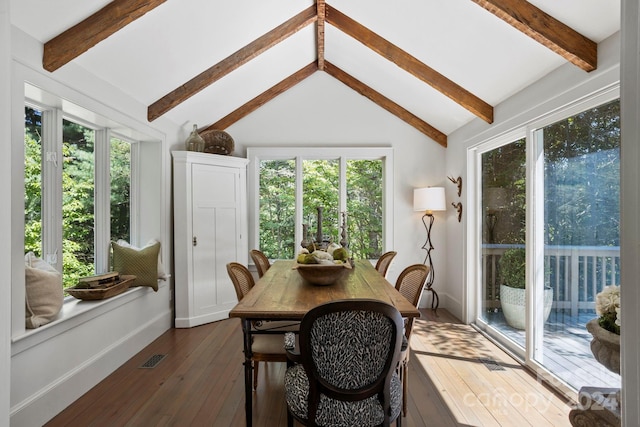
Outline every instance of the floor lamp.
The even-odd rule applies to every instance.
[[[414,211],[425,211],[422,220],[425,227],[427,235],[426,241],[422,247],[427,253],[423,263],[428,263],[430,270],[426,283],[426,290],[433,292],[432,309],[437,309],[439,304],[439,298],[436,292],[433,288],[434,277],[434,269],[431,256],[431,252],[434,248],[431,242],[431,231],[434,221],[433,211],[442,211],[446,210],[445,190],[444,187],[428,187],[422,188],[414,189]],[[426,221],[428,216],[429,222]]]

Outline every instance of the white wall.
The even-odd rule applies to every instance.
[[[24,317],[15,309],[13,335],[3,334],[3,345],[10,345],[11,363],[1,363],[0,369],[10,369],[10,376],[2,376],[4,382],[1,393],[10,393],[8,416],[12,426],[29,426],[42,425],[173,325],[172,281],[162,282],[156,294],[149,288],[137,288],[102,302],[79,303],[75,301],[65,305],[60,319],[35,330],[23,331]],[[2,181],[3,200],[11,200],[11,209],[1,212],[0,225],[12,239],[4,239],[8,256],[1,257],[3,264],[11,262],[11,267],[1,269],[8,277],[1,281],[3,287],[12,288],[13,307],[24,307],[23,179],[22,174],[24,127],[24,81],[43,90],[116,122],[142,136],[141,152],[143,173],[138,177],[143,191],[140,198],[140,226],[137,231],[138,242],[143,244],[153,237],[162,242],[162,254],[166,269],[171,273],[172,258],[171,205],[171,159],[167,142],[182,138],[179,127],[163,119],[149,125],[146,119],[146,106],[134,101],[126,95],[71,63],[52,74],[41,69],[42,44],[35,41],[15,27],[11,27],[11,55],[2,55],[3,60],[11,60],[10,82],[11,96],[3,96],[0,115],[9,124],[2,127],[4,134],[10,128],[12,157],[2,156],[0,170],[7,175]],[[2,114],[7,99],[11,99],[10,113]],[[2,317],[9,316],[11,310],[1,309]],[[9,298],[2,298],[2,305],[10,306]],[[3,328],[10,326],[11,321],[2,321]],[[10,182],[13,188],[4,192]]]
[[[452,186],[446,179],[444,164],[445,149],[418,131],[324,72],[316,73],[232,126],[227,131],[235,140],[235,156],[246,157],[246,147],[293,146],[391,146],[394,151],[394,240],[389,246],[398,252],[387,278],[394,284],[401,270],[408,265],[423,262],[426,253],[421,248],[426,238],[424,227],[421,221],[421,213],[413,211],[413,188],[428,186]],[[447,212],[437,213],[432,238],[435,249],[432,253],[435,269],[437,273],[435,286],[441,296],[441,304],[446,305],[446,294],[445,253],[446,243],[444,222],[447,216],[454,216],[453,207]],[[423,298],[422,305],[430,303],[427,299]]]
[[[468,148],[510,131],[567,104],[619,82],[620,42],[620,34],[617,33],[598,45],[598,68],[589,74],[568,63],[550,73],[541,80],[494,107],[495,122],[491,125],[477,119],[449,136],[449,147],[446,153],[446,165],[448,172],[456,176],[461,175],[466,186],[463,187],[463,203],[468,213],[474,202],[473,189],[469,186],[467,158]],[[467,231],[474,227],[473,218],[465,214],[461,225],[448,218],[447,229],[448,246],[446,257],[448,262],[447,267],[449,307],[454,315],[467,322],[472,321],[466,309],[467,288],[465,284],[468,279],[469,265],[475,261],[467,258]]]
[[[4,297],[0,298],[0,427],[9,426],[10,400],[9,382],[10,376],[10,344],[11,322],[10,312],[11,299],[7,297],[11,291],[11,242],[7,239],[2,239],[0,245],[0,291]],[[3,152],[9,152],[11,147],[10,92],[10,56],[11,46],[9,8],[9,0],[0,0],[0,146]],[[0,235],[6,236],[10,234],[11,222],[11,204],[7,202],[10,198],[11,169],[10,156],[0,156],[0,198],[5,201],[0,209]]]

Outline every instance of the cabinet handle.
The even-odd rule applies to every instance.
[[[197,238],[198,237],[194,236],[192,241],[193,245],[193,246],[197,246]]]

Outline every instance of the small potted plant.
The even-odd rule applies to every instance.
[[[500,276],[500,297],[501,307],[506,321],[508,325],[514,328],[524,330],[525,326],[526,276],[526,253],[524,248],[513,248],[506,250],[499,260]],[[549,287],[545,286],[544,293],[544,317],[545,323],[549,315],[553,300],[553,290]]]

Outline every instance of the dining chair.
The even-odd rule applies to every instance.
[[[396,290],[401,294],[416,307],[418,307],[419,302],[425,282],[429,273],[429,267],[422,264],[415,264],[407,267],[401,272],[396,282]],[[403,402],[402,407],[404,416],[406,416],[407,410],[407,400],[406,396],[408,387],[408,377],[407,379],[409,356],[409,341],[411,334],[414,318],[404,319],[404,335],[402,343],[400,362],[398,366],[403,389]]]
[[[401,423],[402,385],[396,368],[399,360],[402,340],[402,317],[396,308],[381,301],[369,299],[334,300],[309,310],[302,320],[298,337],[298,350],[293,349],[293,335],[289,334],[285,340],[289,362],[284,381],[288,426],[292,427],[294,418],[305,426],[330,425],[353,426],[376,425],[389,426],[394,419],[399,427]]]
[[[388,251],[380,256],[376,264],[375,268],[382,276],[386,278],[387,272],[394,258],[398,253],[394,251]]]
[[[259,361],[264,361],[287,362],[286,353],[283,344],[283,334],[289,331],[297,331],[299,322],[275,321],[271,322],[267,321],[257,321],[252,323],[252,327],[257,331],[262,331],[266,330],[283,332],[280,334],[253,334],[251,347],[253,368],[253,388],[257,389]],[[245,265],[235,262],[227,263],[227,272],[233,284],[239,302],[252,289],[255,284],[252,274]]]
[[[264,253],[257,249],[253,249],[250,251],[250,255],[256,267],[259,277],[262,277],[270,267],[270,262]]]

